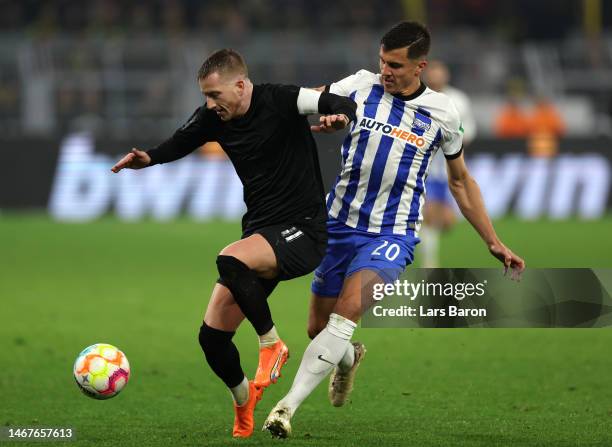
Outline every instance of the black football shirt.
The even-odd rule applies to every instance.
[[[242,220],[243,232],[248,233],[265,226],[291,222],[297,219],[312,217],[316,221],[324,221],[326,214],[324,192],[316,146],[307,118],[298,113],[297,102],[300,87],[282,85],[264,84],[254,85],[250,107],[244,116],[223,122],[214,111],[203,106],[197,109],[190,119],[166,141],[148,152],[153,164],[166,163],[184,157],[206,142],[217,141],[231,160],[244,187],[244,200],[248,209]]]

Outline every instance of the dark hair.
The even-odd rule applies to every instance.
[[[417,22],[411,21],[405,21],[396,25],[385,34],[380,41],[385,51],[394,50],[400,48],[407,47],[408,51],[407,58],[414,59],[422,57],[428,54],[431,40],[429,31],[425,26]]]
[[[198,72],[198,80],[204,79],[214,72],[222,74],[227,73],[238,73],[242,74],[246,77],[248,77],[248,70],[245,62],[242,56],[236,51],[232,49],[222,49],[214,52],[204,61]]]

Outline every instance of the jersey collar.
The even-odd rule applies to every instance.
[[[391,95],[403,101],[410,101],[416,98],[422,94],[427,88],[426,84],[422,81],[421,82],[419,87],[416,91],[409,95],[408,95],[395,94]]]

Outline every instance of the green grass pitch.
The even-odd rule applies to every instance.
[[[124,224],[108,218],[92,224],[56,224],[41,216],[0,215],[0,426],[68,426],[77,429],[77,441],[65,445],[102,446],[256,445],[325,446],[490,446],[501,445],[534,446],[612,446],[612,332],[604,329],[459,330],[357,329],[356,337],[369,347],[350,404],[341,409],[332,408],[326,398],[327,381],[303,404],[293,421],[294,437],[286,441],[274,441],[258,429],[250,440],[235,441],[230,437],[233,415],[229,393],[209,370],[197,342],[197,332],[216,277],[214,263],[215,253],[239,236],[238,224],[190,222]],[[501,237],[533,267],[612,267],[611,218],[595,222],[522,222],[510,218],[495,223]],[[274,403],[288,390],[308,340],[305,334],[309,289],[308,277],[282,284],[270,299],[278,329],[293,353],[279,383],[269,388],[255,413],[259,428]],[[94,401],[79,393],[71,374],[72,363],[81,349],[96,342],[113,343],[126,352],[132,367],[132,379],[122,394],[108,401]],[[442,240],[444,266],[484,267],[497,265],[468,225],[463,222]],[[235,337],[246,373],[253,376],[257,363],[257,343],[254,331],[246,324]]]

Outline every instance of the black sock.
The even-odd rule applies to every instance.
[[[258,277],[256,273],[238,259],[232,256],[219,255],[217,258],[217,266],[221,277],[220,282],[230,290],[236,302],[245,316],[251,323],[258,335],[262,335],[271,330],[274,325],[272,319],[270,310],[267,299],[277,284],[279,280],[266,280]]]
[[[220,379],[230,388],[238,386],[243,380],[245,376],[240,364],[240,359],[238,351],[235,345],[232,341],[235,332],[228,332],[209,327],[204,322],[200,329],[199,336],[199,341],[208,363],[211,368]]]

